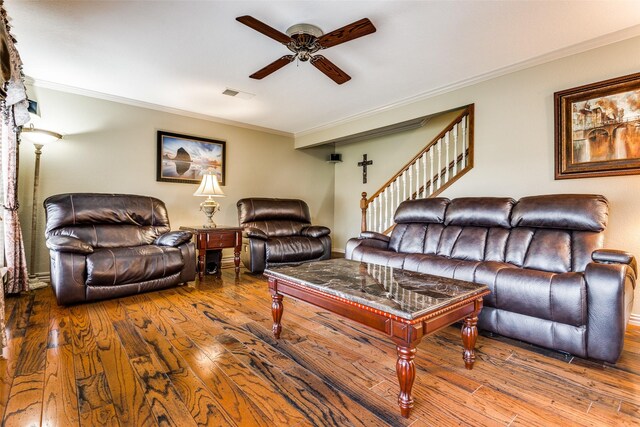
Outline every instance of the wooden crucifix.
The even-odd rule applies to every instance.
[[[357,163],[362,169],[362,183],[365,184],[367,183],[367,166],[369,166],[373,164],[373,160],[371,160],[367,161],[367,155],[363,153],[362,157],[362,161]]]
[[[367,161],[367,154],[363,154],[363,160],[364,161],[358,162],[358,166],[363,168],[362,172],[363,184],[367,184],[367,166],[373,164],[373,163],[372,159]]]

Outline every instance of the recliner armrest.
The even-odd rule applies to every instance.
[[[385,242],[389,242],[390,240],[390,236],[384,235],[384,234],[372,231],[363,231],[365,232],[361,232],[360,237],[362,239],[372,239],[379,240]]]
[[[331,231],[328,227],[322,226],[309,226],[302,228],[300,233],[302,236],[318,238],[324,236],[329,235]]]
[[[65,236],[58,235],[54,236],[51,236],[46,239],[46,244],[47,248],[54,251],[63,252],[68,252],[80,254],[90,254],[94,252],[94,250],[92,246],[76,238],[69,236]]]
[[[247,227],[243,229],[243,237],[246,238],[255,238],[266,241],[268,238],[267,234],[265,233],[261,230],[257,228],[253,227]]]
[[[594,262],[608,264],[628,264],[637,275],[637,266],[635,257],[631,254],[627,252],[618,250],[606,249],[597,249],[592,254],[592,259]]]
[[[172,231],[165,233],[155,239],[154,244],[162,246],[167,246],[176,247],[191,240],[193,235],[190,231]]]

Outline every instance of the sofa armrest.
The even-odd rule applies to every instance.
[[[190,241],[193,235],[190,231],[171,231],[166,233],[165,233],[155,239],[154,244],[162,246],[166,246],[177,247],[180,245]]]
[[[390,236],[384,235],[384,234],[372,231],[362,231],[360,235],[360,239],[371,239],[383,241],[388,243],[390,240]]]
[[[247,227],[243,229],[243,237],[246,238],[254,238],[266,241],[268,238],[267,234],[265,233],[261,230],[257,228],[251,227]]]
[[[353,257],[358,248],[363,247],[372,247],[385,250],[388,249],[389,242],[384,240],[380,240],[375,238],[352,238],[347,241],[345,248],[345,259],[354,259]]]
[[[621,354],[626,326],[630,315],[633,304],[636,275],[634,270],[628,264],[591,262],[585,268],[585,276],[587,295],[588,322],[587,327],[587,351],[588,357],[615,363]]]
[[[329,235],[331,231],[328,227],[322,226],[310,226],[302,228],[300,233],[302,236],[309,237],[319,238],[320,237]]]
[[[46,239],[46,244],[47,248],[53,251],[74,253],[81,254],[90,254],[94,252],[94,250],[92,246],[76,238],[70,236],[54,235],[56,236],[51,236]]]
[[[637,266],[635,257],[631,254],[627,252],[618,250],[606,249],[595,250],[592,254],[592,259],[594,262],[608,264],[628,264],[637,275]]]

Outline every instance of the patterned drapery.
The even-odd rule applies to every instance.
[[[1,85],[0,96],[0,111],[1,115],[0,132],[0,142],[2,146],[1,170],[4,193],[4,234],[6,267],[8,272],[8,278],[4,288],[4,292],[0,292],[0,358],[6,345],[4,293],[15,293],[29,289],[28,275],[22,233],[18,216],[17,182],[18,176],[18,140],[21,127],[29,121],[28,106],[21,59],[15,47],[15,41],[10,33],[4,3],[0,0],[0,81]]]

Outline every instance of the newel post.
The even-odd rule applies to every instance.
[[[360,201],[360,206],[362,214],[361,225],[361,232],[367,231],[367,227],[366,214],[368,204],[367,201],[367,194],[368,193],[364,192],[361,195],[362,197]]]

